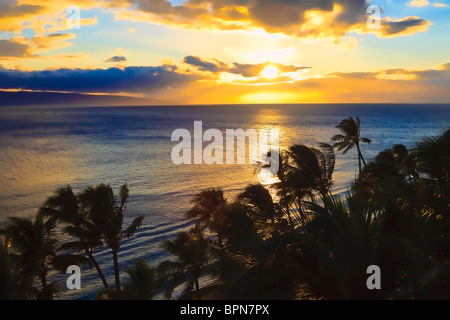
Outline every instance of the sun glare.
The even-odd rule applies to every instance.
[[[277,67],[269,65],[262,71],[261,70],[260,76],[261,76],[265,78],[271,79],[276,77],[279,75],[280,71]]]

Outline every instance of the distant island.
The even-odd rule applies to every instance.
[[[167,104],[166,102],[156,99],[141,98],[137,97],[114,95],[102,95],[82,93],[45,92],[27,91],[8,91],[0,90],[0,106],[56,106],[60,105],[71,106],[125,106],[148,105],[158,105]]]

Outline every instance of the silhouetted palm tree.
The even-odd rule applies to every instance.
[[[290,221],[299,215],[299,219],[296,219],[298,223],[303,224],[309,220],[308,215],[305,214],[305,209],[303,203],[306,198],[314,199],[314,192],[318,192],[323,199],[329,193],[333,183],[332,176],[334,170],[335,160],[334,150],[329,144],[320,144],[320,149],[304,146],[306,145],[297,144],[290,147],[285,153],[285,159],[281,161],[283,174],[282,178],[276,185],[279,191],[280,203],[283,208],[287,208],[289,213]],[[289,209],[290,206],[294,206],[294,210]]]
[[[93,251],[104,246],[101,236],[100,229],[89,220],[86,212],[83,212],[80,207],[78,198],[74,193],[71,186],[57,189],[54,194],[46,200],[43,207],[39,209],[40,214],[55,218],[59,222],[64,224],[63,232],[77,240],[63,243],[59,250],[80,252],[84,252],[94,266],[105,288],[109,287],[106,279],[100,267],[93,254]]]
[[[371,263],[370,238],[368,238],[367,227],[357,206],[345,202],[331,195],[323,200],[327,203],[323,207],[314,203],[309,204],[310,208],[315,214],[315,219],[306,226],[301,237],[300,266],[305,270],[299,274],[301,280],[303,276],[313,290],[320,296],[333,299],[363,299],[369,297],[370,292],[366,287],[366,269]]]
[[[210,188],[210,189],[203,190],[196,194],[191,202],[194,206],[184,215],[189,219],[194,219],[201,228],[210,227],[210,223],[211,224],[216,212],[220,209],[220,207],[226,203],[226,199],[224,197],[223,190],[219,188],[219,189]],[[220,228],[216,228],[219,246],[222,247],[222,236]]]
[[[334,171],[335,163],[335,155],[333,147],[328,144],[322,143],[318,146],[320,146],[320,150],[315,148],[310,148],[315,154],[317,158],[319,167],[319,174],[315,180],[315,189],[320,195],[323,200],[326,196],[327,197],[333,185],[333,181],[332,176]]]
[[[237,200],[245,204],[250,207],[250,211],[254,217],[255,220],[260,219],[264,221],[268,219],[274,224],[277,213],[273,199],[268,189],[261,184],[249,184],[245,189],[245,190],[238,195]]]
[[[11,300],[24,299],[28,296],[19,291],[19,285],[20,279],[18,274],[8,254],[8,244],[4,243],[0,237],[0,300]]]
[[[357,148],[358,155],[359,173],[361,173],[362,168],[361,161],[364,165],[367,165],[361,152],[360,143],[365,143],[370,144],[371,140],[360,136],[361,127],[360,126],[360,118],[358,117],[354,120],[352,116],[350,118],[342,120],[336,127],[343,133],[341,134],[334,135],[331,139],[332,142],[337,142],[332,146],[339,151],[343,151],[344,155],[350,150],[355,147]]]
[[[221,299],[264,299],[293,297],[292,290],[295,286],[292,265],[288,260],[291,241],[295,236],[291,233],[296,229],[290,228],[282,228],[285,221],[276,221],[269,223],[264,223],[270,218],[264,217],[264,212],[257,212],[270,204],[267,193],[263,192],[260,185],[250,185],[246,190],[247,199],[241,197],[241,201],[227,204],[222,207],[220,213],[221,219],[214,219],[222,223],[223,238],[226,254],[215,254],[216,258],[208,269],[220,279],[215,286],[216,292],[221,292]],[[265,200],[258,208],[256,203],[260,196]],[[210,250],[214,254],[218,250]],[[250,205],[249,200],[255,203]]]
[[[159,288],[157,279],[155,277],[155,270],[142,259],[136,258],[134,261],[135,265],[126,269],[125,272],[129,275],[129,279],[123,284],[123,288],[120,292],[109,289],[105,289],[98,294],[96,298],[103,300],[151,300]]]
[[[125,272],[129,274],[129,279],[124,285],[124,290],[125,294],[129,294],[127,298],[131,299],[146,300],[150,300],[155,294],[158,288],[154,268],[150,266],[141,259],[134,259],[135,265],[126,269]]]
[[[392,149],[393,155],[396,161],[400,166],[403,173],[409,180],[411,182],[419,177],[417,170],[417,163],[413,153],[412,153],[402,144],[396,144]]]
[[[174,241],[167,240],[163,242],[162,247],[176,257],[176,261],[170,260],[166,260],[160,263],[157,269],[158,277],[164,280],[165,286],[165,295],[169,300],[175,288],[180,285],[186,283],[183,294],[187,294],[195,290],[198,293],[200,289],[199,279],[209,259],[208,248],[208,242],[204,239],[202,231],[197,225],[188,232],[179,233],[177,237]]]
[[[355,197],[357,197],[367,210],[367,223],[370,223],[372,215],[382,214],[388,203],[397,198],[404,199],[409,195],[414,193],[414,186],[410,183],[403,164],[398,155],[392,149],[386,149],[378,154],[373,161],[363,168],[361,173],[354,182],[352,187]]]
[[[418,171],[424,174],[424,178],[435,181],[441,193],[447,197],[450,197],[450,128],[441,135],[437,137],[426,137],[417,142],[415,149],[413,152],[418,162]]]
[[[283,193],[284,198],[282,201],[288,205],[289,215],[291,220],[300,225],[306,224],[310,217],[306,214],[304,206],[304,201],[306,198],[313,199],[314,195],[315,181],[320,174],[320,170],[317,157],[316,156],[312,149],[304,145],[297,144],[291,146],[286,152],[286,158],[284,162],[284,180],[280,182],[277,186]]]
[[[141,224],[144,218],[143,215],[134,219],[130,226],[126,230],[122,230],[123,226],[123,220],[129,194],[129,190],[126,184],[122,185],[120,189],[120,199],[117,200],[110,185],[101,184],[96,186],[85,188],[79,197],[82,208],[90,221],[99,229],[103,239],[112,251],[114,267],[116,291],[121,291],[119,266],[118,261],[118,251],[123,240],[132,237]]]
[[[10,224],[5,227],[1,232],[4,236],[9,250],[8,254],[18,269],[18,274],[20,278],[19,287],[27,299],[52,299],[54,293],[57,288],[53,283],[49,284],[47,278],[49,266],[56,257],[56,250],[57,240],[54,233],[55,223],[51,220],[44,220],[42,216],[37,215],[34,221],[27,218],[9,217]],[[42,288],[40,291],[33,288],[33,281],[36,276],[40,280]]]

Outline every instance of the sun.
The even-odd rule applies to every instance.
[[[270,65],[266,67],[261,71],[260,76],[265,78],[272,79],[278,76],[280,72],[280,70],[276,67],[272,65]]]

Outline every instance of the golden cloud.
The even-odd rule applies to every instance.
[[[39,35],[54,33],[62,31],[67,31],[67,13],[66,11],[69,6],[76,6],[82,9],[90,9],[101,5],[101,2],[89,0],[49,0],[45,1],[25,0],[18,1],[16,0],[3,0],[0,4],[0,17],[2,22],[0,25],[0,31],[19,33],[26,28],[31,28]],[[91,25],[97,23],[97,17],[89,18],[81,17],[81,26]]]
[[[337,41],[348,32],[356,30],[362,33],[374,32],[366,26],[368,17],[366,11],[370,4],[368,0],[254,0],[250,1],[240,0],[225,0],[221,1],[205,0],[189,0],[180,5],[172,5],[169,0],[114,0],[108,5],[118,8],[115,12],[115,18],[137,21],[168,24],[197,29],[242,30],[251,30],[262,28],[269,33],[282,33],[290,36],[315,38],[334,37]],[[430,23],[425,19],[414,17],[406,17],[395,21],[388,18],[383,19],[385,28],[376,33],[381,37],[413,34],[425,30]]]

